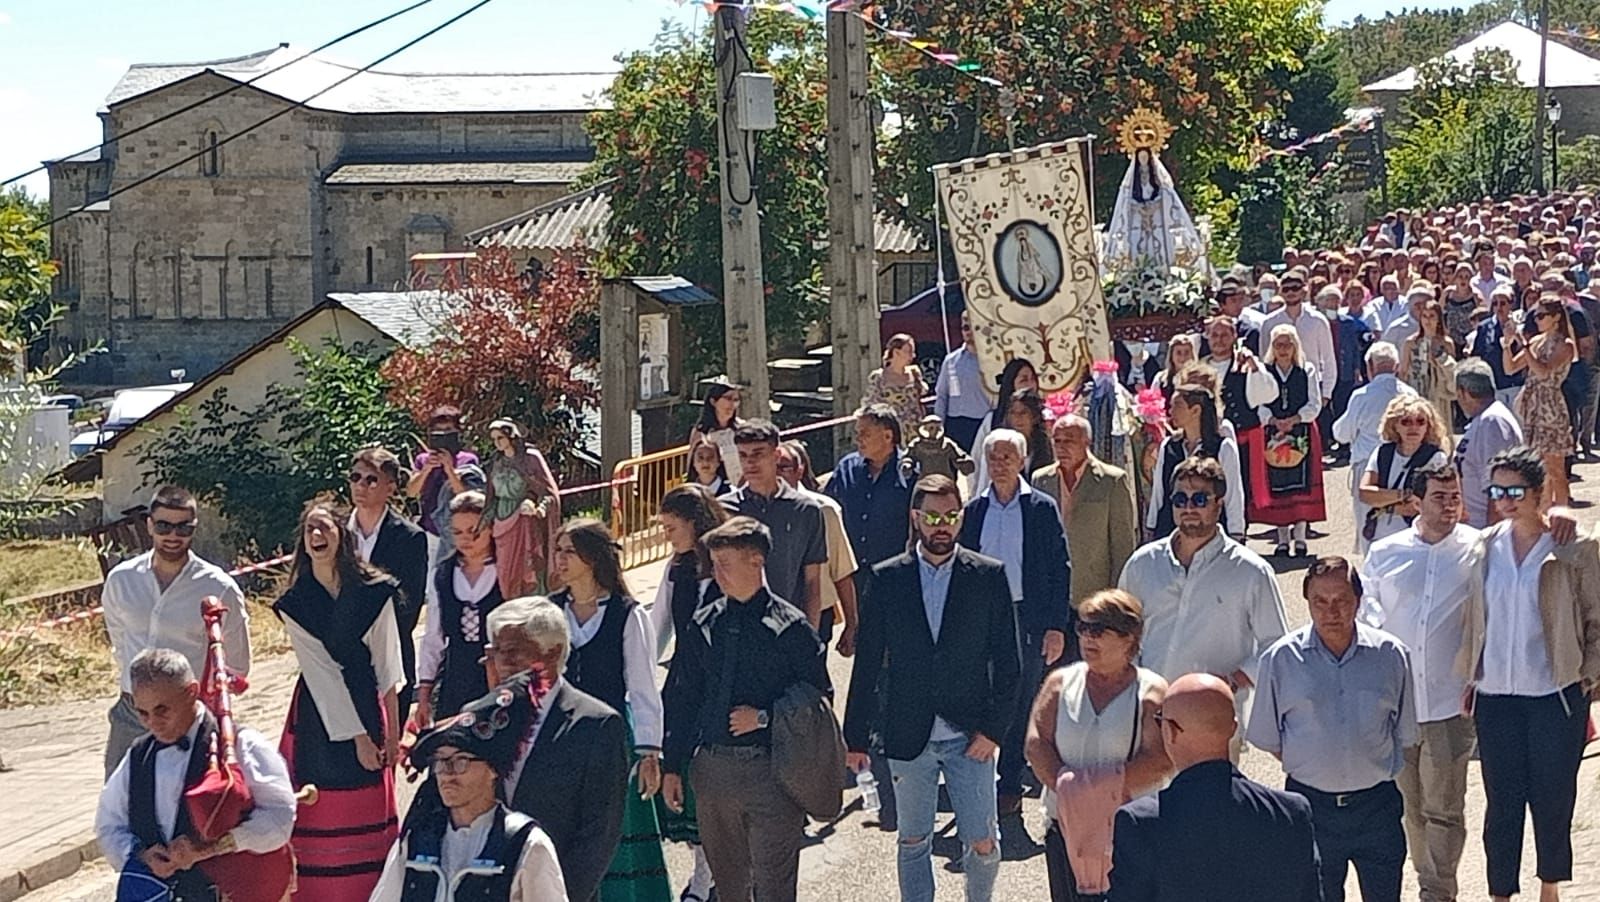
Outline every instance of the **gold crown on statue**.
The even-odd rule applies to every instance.
[[[1141,149],[1158,153],[1166,147],[1167,140],[1175,129],[1155,110],[1145,107],[1139,107],[1126,117],[1118,128],[1118,144],[1127,155],[1131,156]]]

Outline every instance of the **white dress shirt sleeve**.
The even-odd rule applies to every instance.
[[[1330,396],[1331,384],[1322,384],[1322,392],[1321,396],[1315,391],[1308,391],[1308,402],[1296,412],[1302,423],[1309,425],[1313,429],[1317,428],[1314,422],[1322,409],[1322,398]],[[1320,364],[1308,362],[1303,366],[1307,373],[1308,387],[1318,386],[1321,371]],[[1321,465],[1319,460],[1312,465]]]
[[[1156,464],[1152,469],[1151,484],[1147,508],[1144,519],[1145,528],[1152,531],[1156,529],[1159,519],[1159,512],[1165,501],[1166,489],[1162,464],[1165,459],[1168,445],[1173,439],[1169,436],[1163,439],[1158,448],[1156,458]]]
[[[122,588],[125,571],[114,571],[105,579],[101,593],[101,602],[108,639],[119,676],[119,683],[123,691],[129,690],[128,668],[137,651],[130,649],[133,644],[127,620],[126,599]]]
[[[237,733],[239,757],[246,785],[250,788],[253,800],[253,810],[231,833],[239,851],[262,853],[274,851],[289,843],[297,810],[295,793],[285,760],[263,736],[254,730],[242,727]]]
[[[252,652],[250,637],[248,608],[243,595],[236,582],[230,576],[226,580],[226,587],[219,596],[227,611],[224,621],[224,649],[227,667],[241,674],[247,675],[250,669]]]
[[[674,634],[671,612],[672,583],[670,577],[671,564],[669,560],[668,568],[662,575],[653,601],[648,610],[650,626],[656,639],[656,651],[654,660],[658,662],[665,654],[669,640],[673,638]]]
[[[1354,441],[1357,425],[1360,421],[1360,413],[1367,396],[1364,387],[1354,393],[1347,405],[1345,412],[1335,419],[1331,427],[1334,440],[1342,444],[1348,444]]]
[[[1317,399],[1320,405],[1322,398],[1331,398],[1337,381],[1337,356],[1334,348],[1331,327],[1327,319],[1319,314],[1319,324],[1315,329],[1318,347],[1313,363],[1320,378],[1321,394]]]
[[[1226,438],[1222,441],[1219,451],[1219,462],[1224,470],[1226,482],[1225,511],[1227,518],[1226,530],[1230,536],[1243,536],[1246,532],[1246,506],[1243,488],[1243,475],[1240,469],[1240,458],[1236,439]]]
[[[398,627],[392,600],[384,602],[382,610],[364,636],[364,641],[369,649],[377,686],[380,693],[402,690],[406,683],[399,642]]]
[[[542,829],[536,828],[531,831],[518,864],[517,874],[508,902],[568,902],[563,875],[552,840]]]
[[[650,621],[645,611],[636,604],[623,630],[623,662],[628,704],[632,714],[636,749],[660,751],[662,743],[663,721],[663,705],[655,679],[656,641]]]
[[[935,391],[934,414],[939,416],[942,421],[947,417],[949,405],[949,381],[952,364],[953,352],[946,355],[941,364],[936,378]]]
[[[402,902],[406,868],[405,863],[408,856],[406,848],[406,838],[402,834],[390,847],[380,879],[369,897],[369,902]]]
[[[1246,372],[1245,383],[1245,399],[1247,404],[1252,407],[1259,407],[1267,405],[1276,400],[1279,394],[1279,389],[1276,381],[1262,363],[1254,372]]]
[[[129,824],[128,800],[129,756],[125,753],[121,761],[101,790],[95,818],[94,827],[99,846],[107,861],[115,871],[122,872],[138,844]]]
[[[430,592],[426,604],[426,619],[423,636],[419,646],[416,661],[416,672],[419,682],[433,682],[437,679],[446,644],[442,626],[442,615],[439,602],[435,594]]]

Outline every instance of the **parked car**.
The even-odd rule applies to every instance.
[[[141,420],[176,396],[189,389],[193,383],[174,383],[165,385],[140,387],[119,390],[112,398],[104,423],[97,427],[80,432],[72,438],[69,446],[74,457],[82,456],[104,445],[121,432],[133,427]]]
[[[898,333],[910,334],[916,344],[916,358],[926,377],[931,380],[936,376],[947,352],[961,344],[960,318],[965,309],[965,300],[959,283],[946,284],[945,295],[942,305],[937,287],[931,287],[897,306],[882,309],[880,316],[880,346],[885,345],[891,336]],[[947,337],[951,344],[946,348]]]
[[[55,406],[64,407],[71,411],[75,412],[83,406],[85,402],[81,396],[74,394],[57,394],[44,397],[43,403],[48,406]]]

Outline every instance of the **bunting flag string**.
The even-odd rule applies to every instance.
[[[1355,135],[1372,131],[1377,125],[1377,111],[1372,109],[1363,109],[1354,112],[1350,121],[1327,132],[1307,138],[1301,141],[1282,148],[1274,148],[1266,146],[1258,141],[1251,158],[1251,166],[1256,165],[1269,158],[1296,155],[1329,141],[1341,141],[1341,151],[1348,142],[1348,138]]]
[[[932,61],[989,87],[1003,89],[1008,87],[999,80],[982,73],[982,62],[941,46],[939,42],[903,29],[892,28],[876,19],[874,5],[868,0],[697,0],[709,12],[732,7],[747,12],[758,10],[784,12],[812,22],[821,22],[828,12],[845,12],[854,15],[871,29]],[[689,0],[677,0],[680,7]]]

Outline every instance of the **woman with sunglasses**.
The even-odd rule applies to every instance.
[[[742,484],[742,471],[733,440],[734,432],[742,422],[738,414],[741,397],[740,386],[731,383],[721,382],[709,386],[698,419],[691,430],[688,443],[692,447],[707,441],[720,453],[724,473],[732,487]]]
[[[548,586],[552,543],[561,519],[559,487],[543,455],[525,441],[523,429],[511,420],[500,419],[490,423],[489,433],[496,449],[487,467],[485,523],[492,523],[499,586],[503,598],[514,598],[544,590]]]
[[[1490,482],[1485,492],[1500,522],[1484,530],[1478,541],[1477,563],[1465,609],[1465,625],[1458,670],[1471,675],[1464,706],[1475,722],[1486,801],[1484,831],[1489,893],[1498,902],[1518,893],[1525,817],[1531,809],[1541,902],[1559,901],[1558,883],[1572,879],[1571,828],[1590,701],[1600,695],[1600,548],[1593,535],[1559,546],[1552,537],[1545,496],[1548,475],[1541,452],[1519,446],[1500,453],[1490,461]]]
[[[675,649],[683,647],[683,634],[694,627],[692,617],[702,604],[721,597],[722,592],[713,578],[710,556],[700,538],[729,519],[728,511],[704,486],[681,485],[666,492],[657,515],[673,554],[648,616],[657,639],[657,655],[664,654],[670,639]],[[688,883],[679,895],[680,902],[709,902],[715,885],[701,842],[694,800],[688,778],[668,778],[680,780],[682,803],[675,811],[661,794],[657,798],[657,813],[664,839],[690,844],[695,867]]]
[[[1355,502],[1355,518],[1357,525],[1357,552],[1364,554],[1371,543],[1404,530],[1420,511],[1420,499],[1406,491],[1412,472],[1444,465],[1448,461],[1449,432],[1430,403],[1417,395],[1399,395],[1388,404],[1380,422],[1381,444],[1364,463],[1356,464],[1364,467]]]
[[[500,589],[491,529],[482,521],[487,502],[482,492],[470,491],[456,496],[450,504],[453,553],[436,567],[426,623],[417,663],[417,723],[420,728],[456,714],[466,703],[485,694],[490,687],[482,661],[488,641],[488,616],[505,600]]]
[[[272,606],[285,627],[300,669],[279,748],[297,789],[309,784],[319,788],[319,802],[299,807],[291,845],[299,864],[296,899],[335,902],[366,900],[374,888],[386,856],[398,833],[393,767],[399,763],[398,691],[405,683],[394,601],[400,589],[394,579],[361,560],[356,550],[356,532],[346,527],[350,510],[332,496],[319,496],[308,503],[303,513],[288,587]]]
[[[1577,355],[1577,346],[1564,302],[1558,295],[1544,295],[1533,310],[1537,332],[1526,344],[1518,334],[1507,334],[1502,339],[1504,371],[1509,375],[1527,371],[1523,388],[1517,398],[1515,410],[1522,424],[1527,445],[1541,455],[1551,486],[1543,496],[1550,504],[1565,506],[1571,502],[1564,459],[1575,450],[1568,406],[1561,387]]]
[[[1433,404],[1442,423],[1453,423],[1455,344],[1445,332],[1442,308],[1437,299],[1427,299],[1417,307],[1419,319],[1417,332],[1405,340],[1401,350],[1400,372],[1403,380],[1421,396]],[[1426,283],[1418,282],[1413,287],[1413,292]]]
[[[1125,802],[1159,789],[1173,771],[1156,720],[1168,685],[1156,672],[1136,666],[1143,629],[1142,605],[1132,594],[1120,589],[1104,589],[1085,599],[1079,607],[1076,628],[1082,660],[1051,673],[1035,698],[1024,747],[1028,762],[1044,788],[1046,862],[1052,902],[1101,902],[1110,890],[1111,830],[1115,810]]]
[[[625,582],[619,547],[604,523],[583,517],[564,524],[556,536],[554,573],[566,587],[549,598],[566,612],[572,644],[563,677],[575,687],[605,703],[628,719],[636,763],[623,808],[622,841],[601,884],[600,902],[664,902],[672,898],[660,840],[660,829],[653,801],[661,784],[660,754],[663,736],[663,707],[655,676],[658,646],[649,617],[631,595]]]

